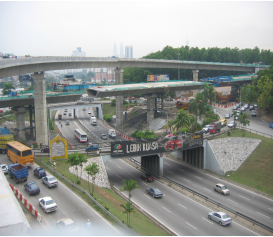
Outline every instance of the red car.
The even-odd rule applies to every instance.
[[[166,142],[165,147],[166,150],[176,150],[181,147],[183,146],[183,141],[181,136],[174,136],[169,140],[171,141]]]
[[[143,179],[147,182],[153,182],[154,180],[154,178],[151,174],[147,173],[141,173],[140,175],[141,179]]]

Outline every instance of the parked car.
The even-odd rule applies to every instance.
[[[250,105],[249,108],[249,110],[253,110],[254,109],[254,105]]]
[[[51,212],[56,211],[57,207],[57,205],[51,197],[42,197],[44,198],[40,198],[38,201],[38,202],[41,207],[45,212],[46,213],[47,213]]]
[[[249,108],[249,104],[245,104],[246,105],[244,106],[247,110]]]
[[[107,140],[107,138],[106,134],[102,134],[101,137],[103,140]]]
[[[8,166],[6,164],[2,164],[0,165],[2,170],[4,174],[8,174]]]
[[[66,124],[66,125],[70,125],[70,123],[67,119]]]
[[[237,104],[236,105],[237,109],[240,108],[240,103],[239,103]]]
[[[64,112],[63,115],[66,115],[66,112]]]
[[[237,106],[235,106],[234,105],[233,110],[237,110]]]
[[[221,124],[222,127],[227,125],[227,120],[226,119],[222,119],[220,120]]]
[[[66,109],[63,111],[67,112],[69,110]]]
[[[257,115],[255,110],[252,110],[251,112],[251,116],[256,116]]]
[[[40,152],[45,153],[49,153],[49,146],[46,146],[40,150],[42,151]]]
[[[140,178],[146,181],[147,182],[153,182],[154,181],[154,177],[149,173],[141,173],[140,176]]]
[[[218,223],[222,226],[222,225],[225,226],[231,224],[232,220],[226,213],[222,212],[211,212],[208,214],[208,218]]]
[[[169,140],[171,141],[166,142],[165,147],[166,150],[176,150],[181,147],[183,146],[183,141],[181,136],[174,136]]]
[[[258,107],[258,105],[256,104],[254,104],[254,109]]]
[[[72,232],[80,230],[79,229],[71,218],[63,218],[59,220],[56,223],[57,228],[61,230],[59,231],[70,232],[68,233]]]
[[[24,185],[24,187],[26,192],[30,195],[38,194],[40,193],[40,189],[36,183],[37,182],[30,182]]]
[[[34,175],[38,177],[39,178],[45,177],[46,175],[46,170],[45,172],[44,168],[40,167],[38,167],[34,169]]]
[[[270,123],[269,124],[269,128],[273,128],[273,122],[272,122]]]
[[[94,150],[98,150],[99,149],[99,145],[97,144],[93,144],[91,142],[85,150],[87,152],[93,151]]]
[[[243,107],[242,106],[241,111],[245,111],[246,109],[247,108]]]
[[[88,110],[88,114],[91,114],[91,110]]]
[[[225,116],[225,120],[226,119],[230,118],[230,114],[228,112]]]
[[[224,195],[229,195],[230,193],[230,192],[226,187],[226,186],[220,183],[216,184],[216,186],[214,187],[214,191],[218,192]]]
[[[72,113],[69,113],[69,116],[72,116]]]
[[[150,195],[154,198],[160,198],[164,195],[163,194],[159,189],[149,188],[150,189],[146,189],[146,193]]]
[[[232,121],[228,124],[228,128],[232,128],[236,126],[236,123],[233,121]]]
[[[54,187],[58,185],[58,182],[55,177],[51,176],[46,176],[42,178],[42,182],[48,187]]]

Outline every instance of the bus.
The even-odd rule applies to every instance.
[[[34,164],[34,160],[33,153],[32,149],[27,146],[16,141],[12,141],[7,143],[7,155],[10,160],[14,163],[23,164],[21,165],[29,166]]]
[[[87,142],[87,134],[83,131],[80,129],[75,129],[74,134],[76,139],[80,141],[81,142]]]

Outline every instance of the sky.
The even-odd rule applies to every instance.
[[[88,57],[104,57],[113,56],[115,42],[117,46],[117,53],[119,54],[121,41],[124,47],[132,44],[134,58],[139,58],[161,50],[168,45],[174,48],[185,46],[188,39],[189,47],[208,48],[216,47],[221,48],[227,47],[240,49],[257,47],[273,51],[273,1],[175,1],[171,0],[167,1],[113,1],[45,1],[0,1],[0,53],[13,53],[18,56],[22,56],[28,54],[32,56],[71,56],[77,47],[81,47]]]

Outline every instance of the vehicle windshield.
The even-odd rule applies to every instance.
[[[87,138],[87,135],[81,135],[81,138]]]
[[[209,130],[213,130],[214,128],[214,126],[209,126]]]
[[[152,175],[150,174],[146,174],[146,177],[152,177]]]
[[[46,205],[54,204],[54,201],[52,200],[48,200],[47,202],[46,200]]]
[[[223,214],[222,217],[224,219],[228,219],[230,217],[226,214]]]
[[[53,177],[48,178],[49,181],[53,181],[57,180]]]
[[[76,227],[75,223],[71,223],[65,226],[67,227],[64,227],[68,230],[70,230],[76,228]]]
[[[226,187],[226,186],[222,186],[222,190],[228,189]]]
[[[39,173],[44,173],[46,171],[42,170],[39,170]]]
[[[34,183],[30,185],[31,189],[38,188],[37,184],[35,183]]]
[[[157,194],[161,194],[161,191],[158,189],[154,189],[154,193]]]

